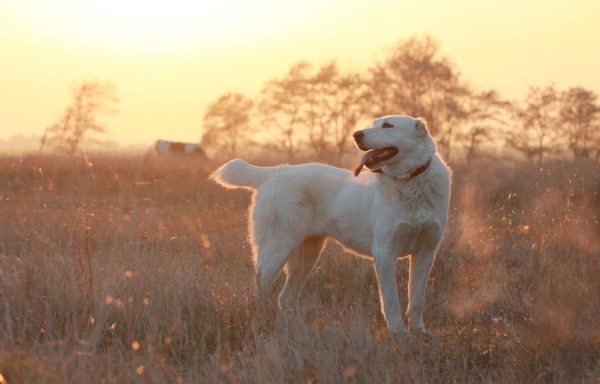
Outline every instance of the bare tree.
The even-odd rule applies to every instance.
[[[365,105],[364,101],[365,83],[361,76],[355,73],[341,71],[335,61],[316,68],[304,62],[294,65],[283,79],[268,82],[263,91],[260,107],[265,124],[277,139],[284,142],[289,155],[293,156],[294,152],[305,146],[311,149],[318,158],[338,161],[347,152],[352,133],[356,128],[358,121],[365,116]]]
[[[306,103],[307,107],[303,111],[303,117],[307,123],[308,143],[318,157],[323,159],[333,157],[334,161],[339,162],[341,158],[348,150],[349,144],[352,140],[352,133],[361,119],[365,118],[367,113],[365,100],[366,88],[365,82],[359,74],[340,71],[336,62],[331,62],[320,67],[318,71],[309,79]]]
[[[116,105],[118,102],[114,84],[106,81],[102,82],[95,80],[82,80],[71,88],[72,102],[65,110],[60,118],[53,124],[46,128],[40,144],[40,152],[46,144],[50,145],[71,155],[76,153],[82,141],[89,138],[89,133],[100,133],[105,131],[105,127],[98,122],[97,115],[101,113],[112,113],[116,112]]]
[[[568,146],[576,159],[590,157],[590,146],[597,144],[600,137],[600,106],[598,103],[598,95],[592,91],[579,87],[573,87],[561,93],[560,102],[561,131],[565,134]]]
[[[542,162],[545,155],[553,150],[558,137],[559,113],[559,95],[553,84],[544,88],[536,87],[530,87],[529,91],[523,106],[517,106],[515,109],[516,118],[521,123],[508,132],[505,139],[507,144],[523,154],[530,160],[537,158],[538,163]]]
[[[336,91],[336,79],[339,74],[337,67],[335,63],[323,66],[315,73],[310,72],[306,79],[305,90],[305,97],[301,100],[302,106],[300,110],[300,117],[306,126],[307,142],[308,146],[312,149],[318,158],[323,159],[332,151],[332,143],[330,140],[332,130],[330,125],[331,117],[330,111],[334,108],[335,101],[333,98]]]
[[[369,83],[370,87],[369,98],[374,106],[373,115],[406,114],[425,118],[432,133],[438,139],[438,143],[445,153],[446,158],[450,157],[455,126],[469,116],[464,107],[464,98],[469,97],[471,90],[461,81],[459,73],[446,57],[441,56],[439,52],[439,45],[431,37],[427,36],[421,39],[415,37],[402,41],[395,46],[384,60],[370,69],[370,76]]]
[[[253,101],[244,95],[237,93],[227,93],[218,98],[216,101],[208,105],[205,112],[203,122],[203,133],[201,141],[204,146],[213,150],[224,151],[228,157],[234,157],[237,153],[239,145],[247,135],[250,129],[250,116],[253,105]]]
[[[262,91],[258,109],[262,124],[270,135],[276,142],[275,147],[286,152],[289,160],[293,160],[300,144],[300,133],[306,130],[306,122],[303,116],[303,110],[306,106],[304,102],[307,97],[308,85],[311,68],[310,64],[302,61],[293,66],[285,77],[280,80],[275,79],[267,82]]]
[[[353,144],[352,133],[357,129],[357,125],[362,119],[371,117],[368,108],[369,103],[366,97],[367,93],[367,85],[363,76],[357,73],[347,73],[337,77],[336,82],[335,107],[330,109],[331,123],[333,131],[332,136],[336,150],[336,155],[338,162]]]
[[[502,99],[496,91],[485,91],[483,92],[473,92],[471,97],[465,99],[465,107],[468,112],[469,117],[461,126],[461,128],[457,134],[457,140],[462,144],[466,151],[466,160],[470,163],[476,158],[479,152],[483,141],[494,142],[499,138],[502,128],[508,124],[512,103]]]

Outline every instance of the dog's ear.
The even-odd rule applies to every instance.
[[[426,136],[430,133],[428,129],[427,124],[424,118],[419,117],[416,120],[415,128],[418,136]]]

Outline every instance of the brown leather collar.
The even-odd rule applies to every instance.
[[[401,177],[393,177],[400,180],[409,180],[421,174],[427,170],[431,164],[432,160],[431,157],[426,163],[418,167],[413,171],[409,174]],[[383,173],[385,174],[381,168],[379,168],[371,170],[371,172],[376,173]]]

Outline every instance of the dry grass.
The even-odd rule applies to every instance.
[[[424,320],[436,337],[429,341],[393,337],[387,332],[379,308],[376,284],[370,262],[345,256],[337,246],[329,245],[303,293],[301,313],[291,317],[280,314],[274,304],[281,277],[267,301],[253,304],[250,295],[254,273],[245,239],[247,192],[226,191],[206,181],[207,170],[192,160],[98,157],[90,160],[42,157],[0,158],[0,372],[8,382],[249,382],[254,383],[277,382],[596,382],[600,381],[600,179],[598,164],[551,164],[541,169],[524,164],[481,164],[475,167],[454,166],[455,178],[449,228],[430,279]],[[402,300],[405,304],[406,264],[402,260],[397,267]]]

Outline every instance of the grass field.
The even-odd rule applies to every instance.
[[[501,382],[524,383],[573,382],[600,383],[600,166],[596,163],[558,162],[537,166],[516,162],[484,162],[472,167],[453,163],[454,181],[449,225],[430,278],[424,320],[434,337],[429,341],[390,335],[380,312],[374,272],[370,261],[346,255],[336,244],[330,242],[304,290],[298,315],[289,317],[277,311],[276,296],[283,280],[280,275],[266,300],[256,303],[251,298],[254,271],[245,237],[249,192],[227,191],[206,180],[208,169],[193,160],[98,156],[70,158],[27,156],[0,158],[0,373],[7,383],[123,382],[172,383],[208,382],[273,383]],[[400,260],[397,270],[402,304],[406,304],[407,264]]]

